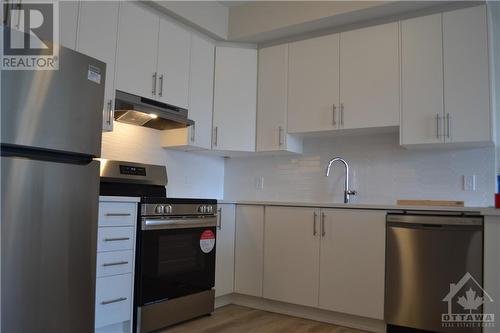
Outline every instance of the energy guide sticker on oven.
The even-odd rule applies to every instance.
[[[201,234],[200,239],[200,246],[201,250],[205,253],[210,253],[213,249],[215,245],[215,237],[214,233],[210,230],[206,230]]]
[[[100,69],[97,67],[90,65],[89,65],[87,78],[91,81],[96,83],[99,84],[101,83],[101,76]]]

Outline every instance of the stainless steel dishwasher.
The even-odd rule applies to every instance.
[[[482,313],[482,307],[474,311],[465,309],[460,304],[465,302],[458,297],[466,295],[465,291],[472,287],[480,293],[483,277],[483,220],[481,216],[421,214],[416,213],[406,214],[387,214],[386,242],[385,320],[388,325],[387,332],[422,332],[421,330],[436,332],[476,333],[481,332],[481,326],[476,324],[471,327],[463,327],[457,323],[443,322],[443,315],[451,313]]]

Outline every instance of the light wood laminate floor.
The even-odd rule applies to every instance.
[[[314,321],[258,310],[235,305],[229,305],[218,309],[210,316],[201,317],[201,318],[186,322],[161,331],[160,333],[245,333],[300,333],[304,332],[317,333],[362,333],[362,331]]]

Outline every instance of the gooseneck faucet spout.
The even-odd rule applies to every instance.
[[[335,157],[330,160],[326,169],[326,177],[330,176],[330,171],[331,167],[334,162],[340,162],[344,164],[345,170],[344,194],[344,203],[349,203],[350,201],[350,196],[352,195],[356,195],[356,191],[352,190],[349,189],[349,166],[348,162],[344,159],[340,157]]]

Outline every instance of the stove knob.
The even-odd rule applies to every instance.
[[[208,206],[208,211],[211,215],[213,212],[213,208],[210,204],[210,206]]]
[[[172,206],[170,205],[166,205],[165,208],[165,213],[167,214],[171,214],[172,212]]]
[[[155,209],[155,212],[158,214],[163,214],[165,211],[165,206],[161,205],[157,205]]]

